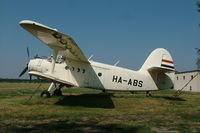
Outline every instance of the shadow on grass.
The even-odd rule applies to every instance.
[[[150,129],[144,127],[138,126],[132,126],[121,124],[115,124],[99,125],[92,123],[69,123],[66,121],[54,121],[52,122],[39,124],[29,125],[6,125],[6,127],[3,131],[19,133],[32,132],[42,132],[55,133],[59,132],[72,133],[110,133],[147,133],[145,132],[151,133]]]
[[[186,100],[182,98],[176,97],[170,96],[172,97],[168,96],[151,96],[154,98],[162,98],[167,100],[178,101],[186,101]]]
[[[76,95],[72,95],[62,96],[64,97],[59,100],[59,101],[55,103],[56,105],[69,106],[80,106],[92,108],[105,108],[109,109],[114,108],[114,105],[112,100],[111,97],[114,94],[108,93],[101,93],[99,94],[86,94]]]

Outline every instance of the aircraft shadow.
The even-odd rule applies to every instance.
[[[168,96],[151,96],[154,98],[162,98],[167,100],[178,101],[186,101],[186,100],[182,98],[176,97],[170,96],[172,97]]]
[[[113,102],[111,98],[112,94],[108,93],[102,93],[98,94],[89,94],[73,95],[66,95],[57,102],[55,103],[56,105],[69,106],[79,106],[91,108],[103,108],[110,109],[114,108],[114,106]]]
[[[61,120],[63,121],[54,121],[46,123],[28,125],[24,126],[14,125],[8,124],[3,126],[3,128],[6,128],[7,126],[11,127],[11,125],[15,133],[22,133],[33,132],[40,133],[38,132],[43,132],[58,133],[56,132],[63,133],[109,133],[107,132],[112,133],[136,133],[140,131],[141,131],[142,127],[136,126],[130,126],[126,125],[114,124],[101,125],[95,124],[91,122],[77,123],[70,123],[66,120]]]

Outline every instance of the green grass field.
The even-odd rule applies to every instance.
[[[47,88],[49,84],[43,83],[39,90],[35,90],[39,84],[37,83],[0,83],[0,132],[3,133],[12,132],[21,133],[30,132],[34,133],[43,132],[50,132],[54,133],[58,132],[73,133],[129,133],[129,132],[134,133],[179,133],[200,132],[200,93],[193,93],[185,92],[178,98],[173,98],[172,96],[175,91],[173,90],[168,90],[153,92],[152,91],[153,97],[146,97],[144,92],[134,94],[122,92],[112,93],[114,92],[104,93],[100,91],[89,89],[71,89],[63,88],[64,95],[59,97],[45,98],[41,98],[40,95],[41,91]],[[36,94],[32,96],[33,92]],[[30,99],[31,95],[33,99]]]

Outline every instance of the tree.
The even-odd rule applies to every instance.
[[[198,48],[196,48],[196,50],[198,57],[196,61],[197,68],[199,71],[200,67],[200,49]],[[200,12],[200,2],[198,1],[196,5],[198,6],[198,12]],[[200,25],[199,24],[199,26],[200,26]]]
[[[196,4],[198,7],[198,12],[200,12],[200,4],[199,0]]]
[[[196,51],[198,55],[198,57],[196,61],[197,69],[200,70],[200,49],[198,48],[196,48]]]

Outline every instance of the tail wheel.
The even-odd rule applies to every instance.
[[[148,91],[146,91],[146,97],[152,97],[152,94]]]

